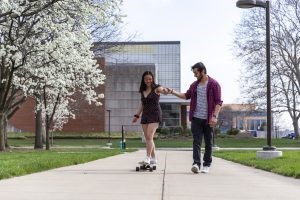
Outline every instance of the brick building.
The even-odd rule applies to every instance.
[[[76,115],[76,119],[69,119],[68,123],[64,124],[63,131],[70,132],[91,132],[100,131],[104,130],[105,126],[105,118],[103,117],[105,114],[105,101],[102,101],[103,105],[98,107],[93,105],[89,105],[88,103],[78,96],[76,99],[78,99],[75,106],[76,106],[74,114]],[[14,131],[31,132],[35,132],[35,101],[29,96],[26,101],[22,106],[13,116],[9,121],[8,131]],[[98,63],[105,74],[106,70],[104,64],[105,64],[104,59],[98,59]],[[96,91],[99,93],[105,93],[105,87],[104,85],[97,88]]]
[[[94,132],[107,131],[110,126],[110,131],[120,131],[122,125],[125,125],[129,131],[137,131],[141,130],[140,124],[133,125],[131,122],[132,116],[136,111],[140,98],[138,91],[143,71],[150,70],[156,75],[156,82],[164,86],[170,87],[180,91],[180,42],[176,41],[161,41],[159,42],[133,42],[111,43],[105,43],[106,47],[112,48],[101,48],[102,43],[96,43],[93,49],[96,58],[103,72],[106,76],[105,84],[97,89],[97,93],[105,93],[105,98],[102,106],[97,107],[82,100],[77,100],[77,108],[75,112],[76,119],[69,119],[68,123],[63,126],[63,132]],[[179,126],[186,127],[186,106],[189,102],[181,100],[171,95],[167,96],[162,95],[160,101],[163,113],[163,121],[162,126]],[[34,132],[35,128],[35,118],[34,111],[35,103],[33,99],[29,98],[9,121],[9,126],[11,131],[23,131]],[[120,47],[118,51],[106,51],[115,47]],[[101,58],[105,55],[105,61]]]

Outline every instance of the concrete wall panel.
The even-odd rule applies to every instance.
[[[155,75],[155,65],[151,64],[120,64],[116,65],[108,65],[107,68],[106,91],[105,96],[105,101],[106,109],[110,110],[110,129],[112,132],[121,131],[122,125],[125,126],[127,131],[142,131],[140,124],[140,121],[134,124],[132,122],[133,115],[135,114],[139,105],[141,97],[139,91],[142,75],[146,70],[152,71]],[[109,128],[108,119],[108,112],[106,112],[105,121],[106,132]]]

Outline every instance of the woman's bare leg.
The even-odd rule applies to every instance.
[[[149,157],[150,157],[151,153],[148,154],[148,146],[147,135],[146,137],[147,134],[148,124],[142,124],[143,133],[146,141],[146,156]]]
[[[157,123],[150,123],[146,125],[148,126],[146,128],[145,126],[144,135],[145,133],[146,144],[147,152],[147,156],[150,157],[154,158],[155,156],[155,145],[153,139],[155,133],[157,128],[158,128],[159,124]]]

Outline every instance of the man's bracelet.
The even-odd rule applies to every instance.
[[[140,116],[136,114],[135,113],[134,117],[139,118]]]
[[[215,114],[211,115],[215,118],[217,118],[217,116]]]

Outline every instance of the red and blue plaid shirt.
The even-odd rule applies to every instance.
[[[218,82],[212,78],[208,76],[208,80],[207,87],[206,91],[207,95],[208,112],[207,113],[207,123],[208,123],[212,116],[215,109],[215,106],[218,105],[222,106],[223,101],[221,99],[221,88]],[[199,81],[197,80],[191,84],[189,88],[186,92],[185,95],[186,99],[191,99],[190,102],[190,107],[189,120],[191,121],[194,115],[197,103],[197,87],[199,83]]]

